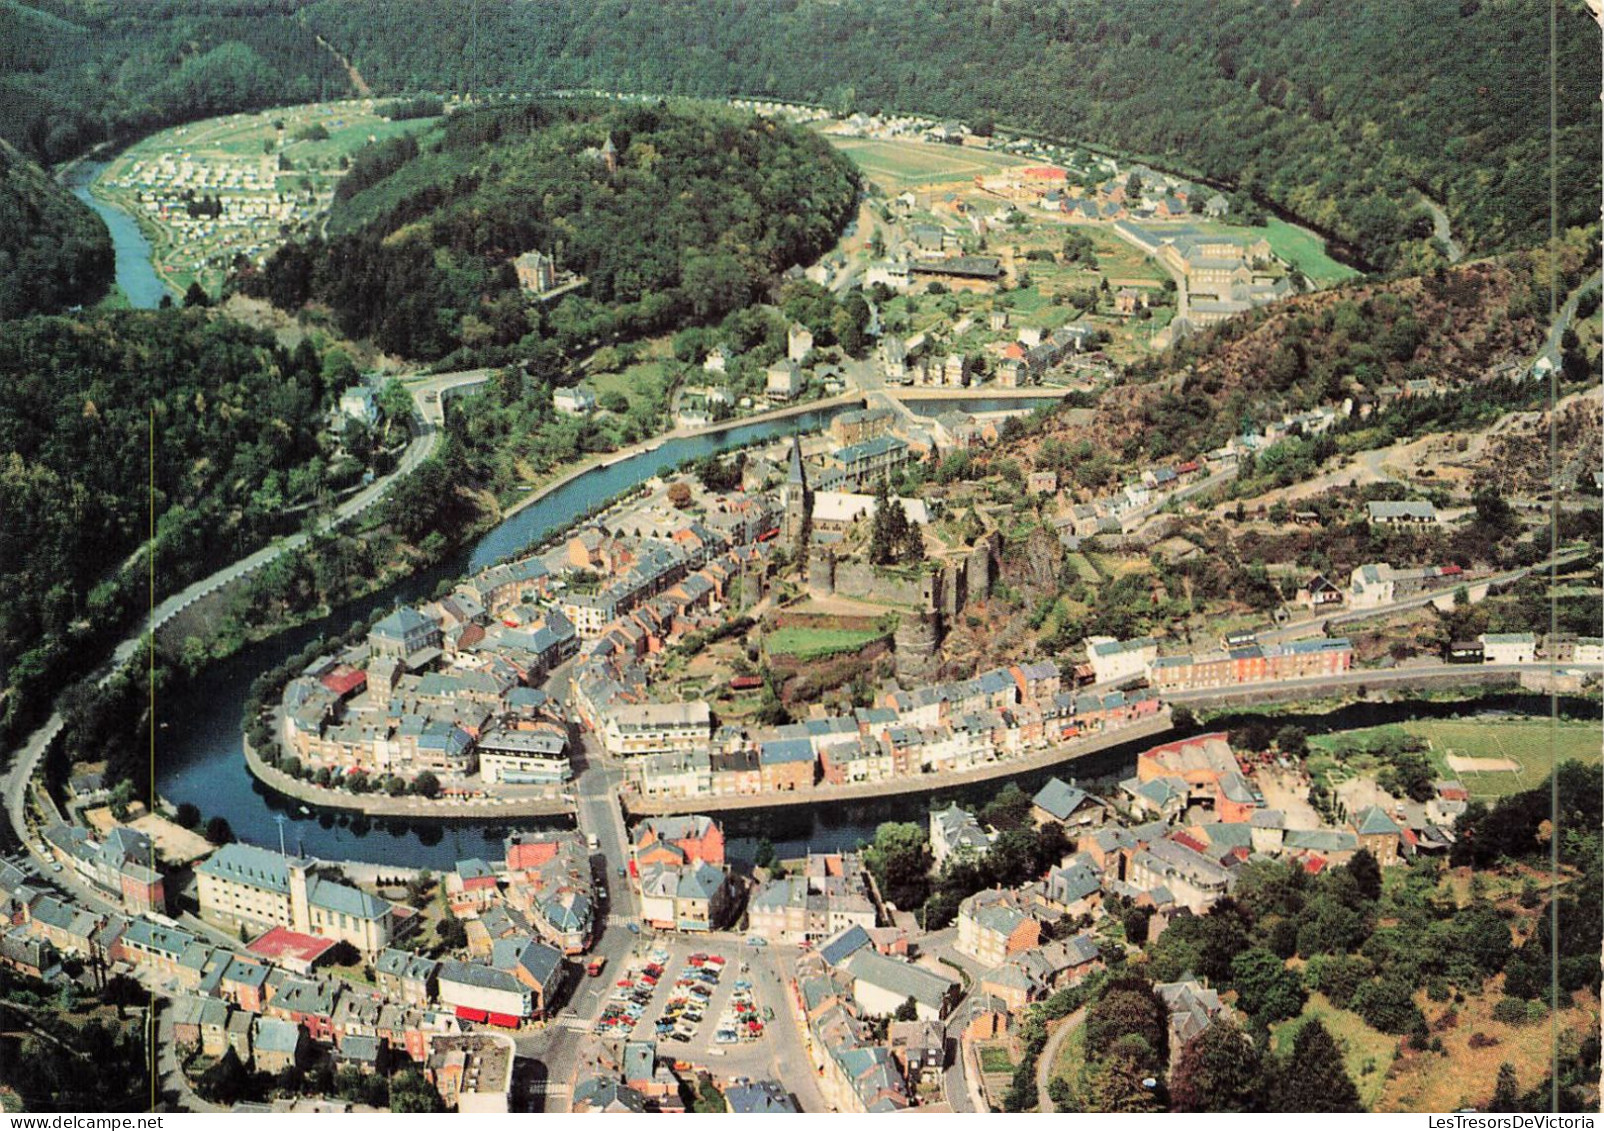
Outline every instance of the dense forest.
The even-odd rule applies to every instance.
[[[303,518],[326,498],[336,460],[321,437],[326,406],[355,371],[335,352],[325,360],[309,343],[285,353],[263,333],[195,311],[105,313],[86,320],[31,318],[0,323],[0,539],[0,735],[12,736],[83,663],[99,661],[99,649],[147,603],[145,545],[150,512],[156,511],[155,570],[164,596]]]
[[[72,305],[95,301],[105,293],[113,274],[113,253],[109,236],[99,217],[9,145],[0,140],[0,320],[36,313],[54,312]]]
[[[238,285],[289,309],[313,300],[331,307],[343,332],[407,357],[435,359],[463,350],[459,360],[500,363],[537,354],[542,341],[565,353],[624,336],[629,338],[715,320],[750,303],[790,265],[811,261],[829,247],[852,213],[857,187],[854,169],[811,133],[711,108],[625,107],[583,99],[454,114],[436,140],[401,139],[360,155],[339,193],[324,240],[288,245]],[[532,306],[520,289],[511,261],[526,251],[556,255],[560,268],[585,277],[584,289],[553,304]],[[616,168],[601,156],[609,141],[616,149]]]
[[[1252,192],[1338,237],[1377,267],[1405,266],[1418,259],[1431,230],[1414,190],[1421,187],[1447,207],[1457,235],[1478,251],[1538,242],[1548,225],[1548,7],[1461,0],[1264,3],[1260,0],[1177,0],[1158,19],[1146,0],[866,0],[848,5],[822,0],[680,0],[646,5],[623,0],[484,0],[468,18],[455,0],[320,0],[303,13],[309,24],[348,54],[370,83],[387,89],[478,91],[600,88],[669,95],[745,95],[809,101],[843,112],[894,110],[1010,126],[1141,154]],[[1595,25],[1581,0],[1564,3],[1558,37],[1558,136],[1561,226],[1589,222],[1597,195],[1600,66]]]
[[[50,164],[76,155],[102,141],[128,139],[164,125],[269,105],[348,96],[352,83],[339,60],[295,17],[298,0],[5,0],[0,3],[0,135],[39,163]]]

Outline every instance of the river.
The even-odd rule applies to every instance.
[[[171,294],[159,277],[152,263],[152,246],[132,217],[124,211],[98,198],[90,191],[89,186],[107,166],[107,162],[85,160],[75,164],[66,175],[65,182],[70,191],[99,215],[109,230],[114,246],[116,282],[131,306],[137,309],[153,309],[159,306],[163,297]]]
[[[406,822],[314,811],[261,785],[245,770],[239,725],[249,685],[257,675],[292,655],[320,635],[340,632],[377,609],[426,598],[441,580],[477,571],[528,548],[550,532],[646,481],[660,470],[722,450],[745,447],[777,436],[821,429],[838,408],[760,424],[738,426],[719,434],[667,440],[657,449],[590,470],[502,522],[465,551],[443,563],[331,614],[249,647],[209,667],[187,689],[158,704],[157,785],[160,794],[175,803],[194,802],[206,816],[224,815],[240,838],[269,847],[278,844],[278,817],[284,817],[285,847],[323,858],[384,862],[439,869],[469,856],[500,857],[507,826],[470,822]],[[519,820],[519,828],[572,825],[565,817],[546,820]]]

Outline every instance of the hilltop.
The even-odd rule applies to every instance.
[[[113,274],[113,256],[110,236],[96,215],[9,145],[0,141],[0,319],[58,311],[70,305],[92,301],[104,294]]]
[[[1326,0],[1177,0],[1156,20],[1147,0],[1054,0],[981,4],[968,0],[822,0],[753,4],[737,0],[641,4],[623,0],[520,0],[479,7],[471,22],[451,0],[394,5],[383,0],[322,0],[304,11],[308,23],[347,54],[375,87],[474,90],[609,89],[660,95],[732,96],[807,101],[840,112],[921,114],[965,121],[982,133],[1004,126],[1105,146],[1244,189],[1346,242],[1364,262],[1382,268],[1428,263],[1431,225],[1417,188],[1444,204],[1458,237],[1474,252],[1537,243],[1548,231],[1548,8],[1462,0],[1330,2]],[[1600,176],[1597,31],[1584,3],[1562,4],[1558,40],[1558,140],[1561,226],[1589,222]]]
[[[478,360],[506,360],[515,345],[525,358],[544,341],[568,353],[617,337],[637,337],[724,317],[770,289],[788,267],[813,261],[833,244],[856,206],[857,180],[851,165],[814,134],[744,115],[710,109],[563,100],[453,114],[440,132],[418,143],[402,138],[359,155],[335,199],[326,238],[286,246],[241,286],[289,309],[312,301],[331,308],[343,332],[404,356],[434,360],[462,349]],[[545,264],[520,278],[513,261],[534,252]]]

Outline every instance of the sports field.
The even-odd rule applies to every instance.
[[[1318,234],[1271,216],[1264,228],[1228,226],[1219,226],[1221,231],[1247,239],[1266,238],[1276,256],[1299,269],[1317,286],[1328,286],[1358,276],[1357,271],[1331,258],[1326,252],[1324,240]]]
[[[992,151],[931,143],[890,141],[830,137],[830,141],[856,163],[866,176],[893,194],[938,184],[972,180],[976,176],[989,175],[1005,168],[1029,164],[1020,158]]]
[[[1542,719],[1478,719],[1470,720],[1415,720],[1400,724],[1311,737],[1311,743],[1328,749],[1336,740],[1346,740],[1363,747],[1385,733],[1416,735],[1429,743],[1428,755],[1442,777],[1460,779],[1474,798],[1491,799],[1538,787],[1547,777],[1556,760],[1599,764],[1604,745],[1598,724],[1565,722],[1554,725]]]

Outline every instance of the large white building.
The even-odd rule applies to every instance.
[[[1484,633],[1480,637],[1484,652],[1484,663],[1495,664],[1530,663],[1535,662],[1536,638],[1533,633]]]
[[[195,869],[201,914],[251,928],[269,929],[279,925],[299,933],[348,942],[371,959],[392,942],[401,923],[398,908],[381,898],[348,885],[317,876],[312,861],[282,855],[250,845],[235,843],[225,845]]]
[[[1144,637],[1128,641],[1121,641],[1105,636],[1092,636],[1086,642],[1088,657],[1098,684],[1147,675],[1148,666],[1157,658],[1158,649],[1156,640]]]
[[[634,704],[617,707],[608,714],[602,729],[602,738],[609,755],[634,757],[677,752],[690,753],[707,747],[711,734],[711,716],[708,704],[704,700],[686,703]]]

